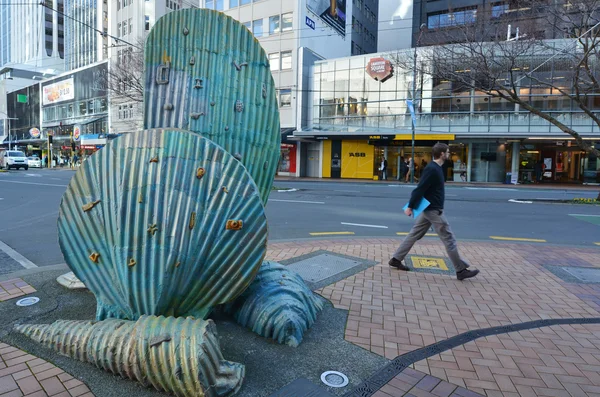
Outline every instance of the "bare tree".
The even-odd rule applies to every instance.
[[[145,40],[139,38],[134,45],[117,44],[113,47],[118,47],[117,56],[112,58],[107,77],[107,86],[110,95],[131,102],[142,103],[144,90],[144,48]]]
[[[578,109],[600,128],[600,118],[598,114],[600,94],[600,0],[509,0],[503,3],[488,4],[483,13],[479,9],[472,14],[461,14],[460,21],[450,18],[432,26],[424,32],[419,44],[425,47],[418,50],[416,71],[411,52],[397,53],[392,59],[400,68],[431,79],[435,89],[448,92],[468,92],[513,104],[516,111],[527,111],[545,120],[573,138],[582,149],[600,159],[600,151],[583,138],[565,119],[540,104],[539,98],[548,95],[555,99],[555,104],[567,104]],[[507,34],[510,30],[513,34],[519,26],[519,38]],[[563,40],[545,40],[549,37]],[[440,42],[445,44],[426,47]]]

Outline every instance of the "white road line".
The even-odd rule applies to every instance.
[[[503,188],[488,188],[470,187],[465,187],[465,189],[472,190],[478,190],[497,191],[517,191],[517,189]]]
[[[277,190],[277,192],[294,192],[298,190],[294,188],[290,189],[285,189]]]
[[[325,204],[324,202],[310,201],[291,200],[270,199],[269,199],[268,201],[283,202],[301,203],[316,204]]]
[[[530,201],[520,200],[513,199],[509,199],[508,201],[514,203],[522,203],[531,204],[534,202]]]
[[[25,174],[26,176],[35,177],[41,177],[41,175],[37,174],[31,174],[27,173],[29,174]]]
[[[32,185],[45,186],[64,187],[68,187],[68,185],[48,184],[42,183],[26,182],[18,181],[0,180],[0,182],[10,183],[25,184]]]
[[[351,223],[341,222],[342,225],[358,226],[363,227],[380,228],[384,229],[388,229],[388,227],[387,226],[375,225],[361,224]]]
[[[600,215],[596,215],[582,214],[567,214],[571,216],[575,216],[592,217],[600,217]]]
[[[0,250],[4,251],[6,254],[19,263],[19,264],[28,269],[35,268],[39,267],[36,265],[4,243],[4,242],[0,241]]]

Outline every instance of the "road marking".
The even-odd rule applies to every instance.
[[[292,188],[290,189],[277,189],[277,192],[293,192],[298,191],[298,189]]]
[[[270,199],[267,201],[284,202],[301,203],[316,204],[325,204],[324,202],[308,201],[290,200],[271,199]]]
[[[600,242],[596,242],[593,244],[600,246]]]
[[[465,189],[472,190],[478,190],[497,191],[517,191],[517,189],[505,188],[488,188],[470,187],[465,187]]]
[[[569,214],[567,215],[574,216],[591,217],[600,217],[600,215],[581,214]]]
[[[358,226],[363,227],[380,228],[385,229],[389,228],[387,226],[375,225],[363,224],[349,223],[341,222],[342,225]]]
[[[6,254],[16,261],[22,266],[28,269],[37,268],[38,266],[36,265],[4,243],[4,242],[0,241],[0,250],[4,251]]]
[[[312,233],[308,233],[313,236],[332,235],[353,235],[356,233],[352,232],[310,232]]]
[[[522,203],[531,204],[534,202],[530,201],[526,201],[513,199],[509,199],[508,201],[514,203]]]
[[[398,232],[395,234],[402,236],[406,236],[410,234],[407,232]],[[425,236],[437,237],[437,234],[435,233],[429,233],[425,234]]]
[[[518,238],[507,237],[495,236],[490,236],[490,238],[495,240],[512,241],[532,242],[537,242],[544,243],[547,241],[543,239]]]
[[[26,182],[18,181],[0,180],[0,182],[11,183],[32,185],[45,186],[64,187],[68,187],[68,185],[48,184],[42,183]]]
[[[25,174],[26,176],[37,177],[41,177],[41,175],[37,174],[31,174],[27,173],[29,174]]]

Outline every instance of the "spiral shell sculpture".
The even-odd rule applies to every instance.
[[[151,387],[183,397],[223,397],[235,394],[241,386],[245,370],[243,365],[224,360],[220,350],[216,328],[212,321],[150,316],[142,316],[136,322],[124,320],[110,319],[98,322],[86,321],[66,321],[60,320],[48,325],[17,325],[16,330],[49,348],[72,358],[93,364],[102,369],[139,382],[146,387]]]
[[[70,182],[61,202],[58,222],[59,242],[66,261],[77,277],[95,294],[98,304],[97,319],[118,318],[134,320],[142,315],[191,316],[202,318],[216,305],[228,302],[243,292],[254,278],[266,253],[267,225],[263,206],[256,185],[241,163],[215,143],[192,132],[156,129],[130,133],[115,140],[84,162]],[[200,178],[199,168],[204,170]]]
[[[225,312],[233,314],[237,322],[241,325],[250,328],[256,333],[264,337],[271,338],[281,344],[296,347],[301,343],[304,334],[314,323],[318,314],[323,308],[324,300],[309,289],[299,275],[291,271],[284,266],[275,262],[265,261],[261,267],[257,276],[250,286],[238,299],[224,307]]]

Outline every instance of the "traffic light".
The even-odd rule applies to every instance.
[[[53,143],[53,137],[54,136],[50,135],[48,137],[48,143],[51,144]]]
[[[76,149],[76,144],[77,143],[73,142],[71,144],[71,148],[74,152]]]

